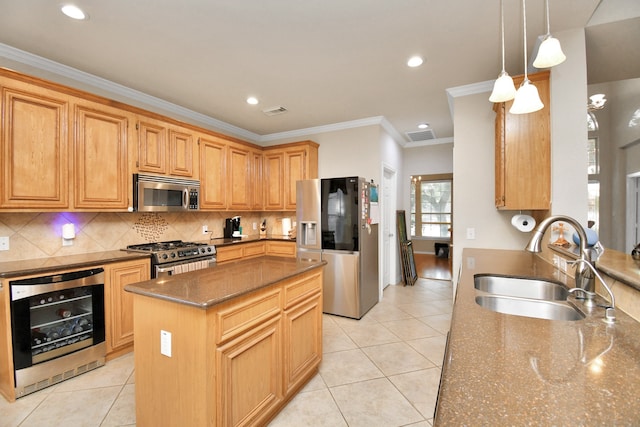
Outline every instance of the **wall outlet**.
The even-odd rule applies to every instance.
[[[4,237],[0,237],[0,251],[8,251],[10,247],[9,244],[9,237],[7,236],[2,236]]]
[[[257,223],[255,222],[252,223],[252,228],[253,230],[257,230]]]
[[[160,331],[161,354],[168,357],[172,357],[172,333],[164,330]]]
[[[475,238],[475,228],[467,228],[466,231],[466,238],[469,240],[474,240]]]
[[[207,234],[209,232],[208,227],[208,225],[203,225],[202,228],[202,234]]]

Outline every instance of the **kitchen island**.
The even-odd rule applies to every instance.
[[[125,289],[134,294],[136,413],[137,424],[142,426],[183,425],[193,426],[240,425],[263,425],[277,413],[317,371],[322,355],[322,262],[264,256],[220,265],[175,276],[128,285]]]
[[[545,320],[498,313],[479,306],[474,299],[481,293],[474,288],[474,275],[484,273],[547,278],[573,286],[573,280],[536,255],[523,251],[465,249],[461,260],[462,270],[458,283],[435,416],[434,425],[640,425],[640,410],[636,402],[640,391],[640,324],[620,310],[617,310],[617,322],[611,325],[604,322],[604,309],[600,307],[589,309],[573,297],[568,298],[587,316],[581,321]]]

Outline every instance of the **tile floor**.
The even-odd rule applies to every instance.
[[[319,372],[271,423],[269,427],[298,426],[377,426],[405,426],[422,427],[432,425],[432,421],[447,333],[451,317],[452,295],[451,282],[419,279],[413,287],[390,286],[385,289],[382,301],[359,321],[324,314],[323,360]],[[0,427],[61,426],[135,426],[133,354],[128,354],[107,363],[104,367],[22,398],[11,404],[0,397]]]

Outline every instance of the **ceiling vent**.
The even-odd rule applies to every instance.
[[[409,138],[410,142],[415,142],[431,140],[435,139],[435,134],[432,129],[425,129],[427,130],[423,130],[411,132],[406,132],[407,137]]]
[[[268,116],[272,116],[282,114],[288,111],[287,110],[286,108],[281,106],[276,106],[278,107],[274,107],[263,110],[263,113],[267,115]]]

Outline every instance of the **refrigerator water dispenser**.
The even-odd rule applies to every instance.
[[[298,237],[301,239],[300,246],[313,246],[317,245],[317,222],[301,222],[301,236]]]

